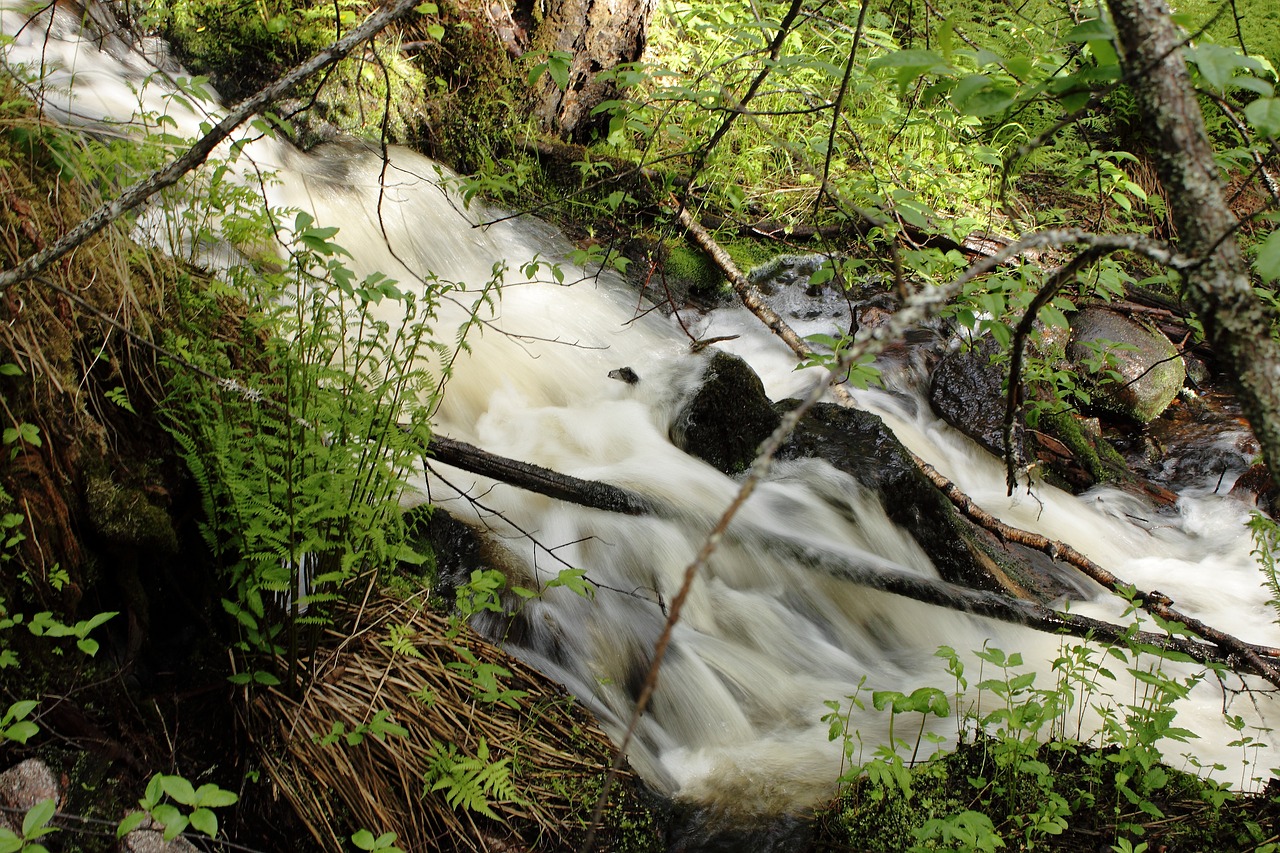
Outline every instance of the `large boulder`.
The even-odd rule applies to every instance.
[[[669,430],[669,436],[676,446],[727,474],[734,475],[744,472],[755,457],[757,449],[779,424],[780,416],[774,412],[760,379],[746,362],[739,357],[717,350],[709,357],[700,387],[681,407]]]
[[[1046,601],[1076,591],[1047,557],[1015,544],[1001,542],[959,514],[944,495],[925,476],[907,450],[877,415],[862,410],[821,402],[812,408],[776,455],[779,460],[821,458],[879,496],[889,517],[907,530],[929,556],[945,580],[975,588],[999,591]],[[760,443],[799,401],[787,400],[771,405],[760,381],[745,361],[719,352],[709,360],[703,384],[681,409],[670,431],[674,444],[729,474],[739,473],[749,465]]]
[[[1147,424],[1161,414],[1178,394],[1186,378],[1185,366],[1177,350],[1163,334],[1113,311],[1098,307],[1089,307],[1077,313],[1071,322],[1072,334],[1066,353],[1078,372],[1088,382],[1095,407]],[[1105,356],[1105,364],[1101,362],[1100,356]]]

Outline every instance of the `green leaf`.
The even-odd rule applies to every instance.
[[[23,719],[32,713],[38,705],[38,701],[34,700],[21,700],[10,705],[4,717],[4,721]]]
[[[56,829],[46,826],[56,812],[56,800],[52,797],[39,802],[30,808],[23,820],[22,827],[22,834],[27,839],[38,838]]]
[[[0,375],[7,376],[18,376],[23,375],[23,371],[18,365],[11,363],[0,364]]]
[[[116,837],[121,838],[139,827],[148,816],[146,812],[140,811],[134,811],[125,816],[119,823],[116,830]]]
[[[1095,18],[1084,21],[1072,28],[1063,39],[1069,43],[1084,43],[1096,40],[1114,41],[1116,34],[1110,22],[1101,18]]]
[[[1280,230],[1276,230],[1269,235],[1260,247],[1254,265],[1255,270],[1264,282],[1271,282],[1280,279]]]
[[[202,807],[215,808],[233,805],[238,801],[238,795],[231,791],[225,790],[213,784],[204,784],[195,793],[195,804]]]
[[[165,793],[179,803],[186,805],[191,805],[195,803],[196,799],[195,789],[189,781],[182,776],[172,775],[161,776],[161,785]]]
[[[1196,66],[1205,82],[1219,91],[1225,91],[1238,69],[1251,70],[1261,67],[1256,61],[1246,56],[1237,48],[1211,44],[1201,44],[1186,49],[1186,55]]]
[[[0,732],[0,737],[22,744],[25,744],[28,740],[39,732],[39,728],[35,723],[28,721],[22,721],[16,723]]]
[[[190,816],[189,820],[192,827],[198,831],[212,838],[216,837],[218,829],[218,824],[216,815],[210,810],[206,808],[197,808]]]
[[[171,841],[186,828],[188,821],[175,805],[165,803],[156,806],[152,811],[152,817],[165,828],[163,836],[165,841]]]
[[[149,810],[153,808],[158,804],[164,793],[162,785],[162,774],[155,774],[150,781],[145,792],[142,805]]]
[[[351,841],[357,848],[367,851],[372,851],[376,849],[375,844],[375,839],[372,833],[366,829],[360,829],[351,836]]]
[[[1254,127],[1258,134],[1262,136],[1273,136],[1280,135],[1280,98],[1270,97],[1255,99],[1245,109],[1245,116]]]
[[[947,73],[951,68],[946,64],[941,55],[931,50],[913,49],[906,49],[893,52],[872,60],[868,65],[870,70],[887,69],[892,71],[902,93],[917,79],[927,73]]]

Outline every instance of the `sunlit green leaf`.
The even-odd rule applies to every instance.
[[[1280,279],[1280,229],[1271,233],[1263,242],[1259,248],[1257,257],[1254,263],[1254,269],[1265,282],[1271,282]]]

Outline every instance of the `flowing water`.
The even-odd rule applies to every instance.
[[[380,270],[411,284],[434,276],[470,286],[455,292],[437,328],[448,341],[500,264],[508,270],[500,298],[448,387],[434,421],[439,431],[509,457],[632,489],[662,508],[657,516],[629,517],[571,506],[441,466],[419,495],[488,530],[505,548],[511,571],[545,581],[567,566],[582,568],[599,587],[592,599],[558,588],[527,604],[507,647],[562,682],[596,711],[615,734],[624,726],[684,569],[740,484],[672,446],[667,430],[681,401],[698,383],[707,356],[690,354],[686,335],[656,312],[637,318],[637,296],[608,275],[588,275],[565,264],[565,283],[521,278],[520,267],[530,259],[560,259],[569,247],[553,229],[526,217],[482,226],[491,211],[465,208],[441,187],[438,166],[412,152],[336,144],[304,154],[270,138],[252,138],[240,161],[281,177],[265,188],[268,204],[310,210],[320,224],[341,226],[337,241],[353,252],[359,273]],[[839,745],[829,742],[824,702],[862,691],[951,685],[934,651],[943,643],[965,651],[989,645],[1022,652],[1047,687],[1060,642],[1052,637],[866,590],[815,566],[847,563],[931,576],[937,574],[917,545],[856,482],[819,461],[777,464],[769,481],[749,500],[693,589],[629,758],[655,787],[709,808],[735,814],[774,813],[812,804],[831,794],[842,763]],[[1215,483],[1191,484],[1174,511],[1161,513],[1116,490],[1100,489],[1078,499],[1044,486],[1008,499],[999,463],[932,416],[904,370],[892,391],[859,392],[858,404],[881,414],[900,438],[990,511],[1011,523],[1070,543],[1139,588],[1158,588],[1201,619],[1256,643],[1276,644],[1276,630],[1244,530],[1245,506],[1214,493]],[[122,39],[81,40],[78,21],[61,14],[31,21],[11,10],[2,13],[9,62],[45,69],[39,92],[50,114],[103,135],[136,132],[138,110],[171,114],[179,132],[195,135],[218,105],[170,98],[171,83],[150,64],[164,58],[155,44],[148,59]],[[774,400],[797,394],[816,378],[744,311],[724,310],[695,320],[699,336],[739,334],[723,346],[751,362]],[[1237,735],[1221,724],[1222,692],[1204,683],[1183,707],[1179,721],[1203,737],[1189,746],[1169,744],[1172,764],[1185,752],[1229,766],[1228,780],[1268,773],[1280,760],[1273,746],[1246,754],[1225,744]],[[1227,698],[1231,709],[1257,726],[1272,726],[1278,713],[1272,698]],[[884,716],[873,711],[852,720],[869,750],[887,737]],[[1119,619],[1123,605],[1099,594],[1070,604],[1075,612]],[[181,251],[155,217],[141,217],[143,235]],[[234,252],[204,245],[201,256],[214,267]],[[626,366],[640,376],[634,385],[609,378],[610,371]],[[1132,687],[1115,686],[1116,702],[1128,701]]]

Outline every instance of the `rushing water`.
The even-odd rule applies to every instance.
[[[329,145],[305,155],[274,139],[257,138],[245,146],[241,162],[282,176],[267,188],[267,203],[310,210],[320,225],[336,225],[360,272],[384,271],[408,283],[434,276],[469,283],[438,325],[447,340],[499,263],[512,271],[472,355],[462,360],[436,417],[438,431],[507,456],[631,489],[650,498],[663,512],[639,518],[583,509],[445,468],[421,486],[432,502],[491,531],[512,571],[547,580],[565,566],[581,567],[600,587],[592,599],[558,588],[529,603],[507,647],[558,679],[590,705],[616,734],[624,725],[684,570],[739,484],[672,446],[667,429],[681,401],[696,385],[705,364],[676,325],[653,312],[637,318],[635,294],[607,275],[588,276],[565,264],[566,282],[516,280],[521,264],[533,258],[562,258],[568,246],[551,228],[526,218],[480,227],[485,210],[466,210],[440,186],[437,165],[411,152],[393,149],[386,164],[377,151],[351,144]],[[950,685],[934,649],[944,643],[966,651],[988,644],[1023,652],[1031,666],[1046,672],[1060,645],[1055,638],[866,590],[814,567],[839,561],[931,576],[937,574],[918,546],[856,482],[819,461],[782,464],[745,506],[693,590],[629,758],[656,787],[698,803],[739,814],[785,811],[828,797],[841,766],[839,746],[829,742],[823,702],[851,695],[865,676],[865,691]],[[1005,521],[1069,542],[1138,588],[1159,588],[1196,616],[1254,642],[1275,644],[1276,629],[1250,555],[1242,504],[1214,494],[1214,483],[1192,485],[1172,513],[1161,513],[1118,491],[1101,489],[1077,499],[1044,486],[1008,499],[999,463],[932,416],[905,374],[895,392],[861,392],[858,403],[881,414],[903,441]],[[100,133],[127,133],[140,109],[172,115],[180,133],[195,135],[218,105],[169,99],[170,86],[136,50],[120,39],[81,40],[78,21],[61,14],[31,21],[11,10],[2,13],[9,62],[44,71],[39,93],[49,114]],[[815,380],[744,311],[725,310],[696,320],[699,336],[739,334],[723,346],[749,360],[776,400],[796,393]],[[1167,750],[1174,765],[1184,751],[1228,765],[1237,780],[1243,753],[1226,745],[1236,734],[1221,724],[1222,692],[1205,683],[1184,706],[1179,720],[1204,740]],[[1231,710],[1264,727],[1277,717],[1273,699],[1232,701]],[[853,720],[869,750],[886,738],[884,715],[869,712]],[[1119,619],[1122,605],[1101,595],[1070,604],[1075,612]],[[1248,777],[1280,764],[1274,747],[1249,755]],[[143,216],[140,229],[176,251],[160,223]],[[640,376],[634,385],[610,379],[609,372],[627,365]],[[1132,687],[1115,686],[1116,702],[1128,701]]]

